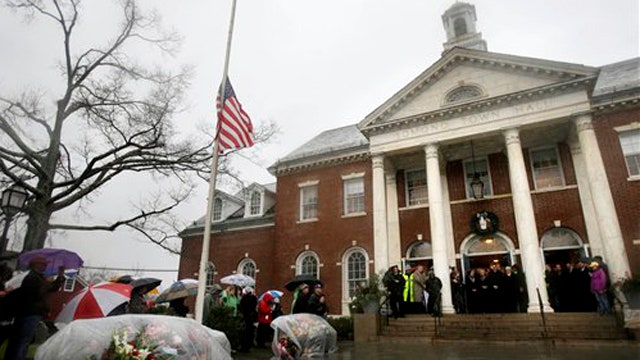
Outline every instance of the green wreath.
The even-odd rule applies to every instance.
[[[471,231],[478,235],[482,236],[489,235],[493,234],[497,232],[499,228],[499,219],[494,213],[486,211],[482,211],[475,214],[471,217],[470,221],[470,225]]]

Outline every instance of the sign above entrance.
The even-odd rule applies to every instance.
[[[481,236],[490,235],[494,234],[498,231],[499,227],[499,219],[494,213],[486,211],[482,211],[477,213],[471,218],[470,223],[471,231]]]

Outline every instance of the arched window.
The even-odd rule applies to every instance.
[[[349,251],[346,257],[345,267],[346,283],[346,294],[349,298],[354,297],[357,285],[367,281],[368,277],[368,262],[366,253],[363,249],[358,248]]]
[[[255,279],[256,273],[256,265],[255,261],[249,258],[245,258],[239,263],[237,271],[238,273],[249,276]]]
[[[461,17],[459,17],[454,20],[454,26],[455,36],[458,37],[466,34],[467,32],[467,25],[465,19]]]
[[[464,86],[458,87],[449,92],[446,96],[445,101],[446,104],[454,103],[463,101],[468,100],[482,96],[483,92],[476,86],[472,86],[466,85]]]
[[[319,279],[319,257],[315,252],[311,251],[305,251],[299,255],[296,264],[296,273],[299,275],[310,275],[314,276]]]
[[[432,247],[430,243],[422,240],[416,242],[410,246],[407,252],[407,260],[423,260],[432,258]]]
[[[213,221],[217,221],[221,220],[222,216],[222,206],[223,204],[221,199],[219,198],[215,198],[214,203],[213,209],[212,218]]]
[[[256,191],[255,191],[251,193],[250,202],[250,207],[249,211],[250,215],[256,215],[260,214],[261,204],[261,196],[260,192]]]
[[[213,262],[208,262],[206,269],[206,287],[207,289],[211,289],[215,283],[216,268]]]

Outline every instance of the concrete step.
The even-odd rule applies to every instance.
[[[483,339],[493,341],[518,341],[551,339],[560,341],[617,340],[623,340],[627,338],[626,332],[617,325],[615,317],[611,316],[601,317],[594,313],[552,313],[545,314],[546,334],[540,314],[467,314],[445,315],[440,319],[437,337],[434,323],[434,319],[426,314],[410,315],[404,318],[390,319],[387,326],[383,327],[380,339],[387,339],[391,342],[397,342],[401,339],[458,339],[462,340]]]

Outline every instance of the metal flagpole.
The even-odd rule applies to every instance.
[[[211,229],[211,222],[215,195],[217,171],[219,155],[219,143],[217,135],[214,143],[211,167],[211,176],[210,176],[206,215],[204,221],[204,232],[202,246],[202,250],[199,268],[198,283],[198,291],[196,299],[195,319],[202,324],[204,316],[203,312],[206,287],[207,273],[207,267],[209,260]],[[224,104],[225,98],[225,92],[228,75],[229,60],[234,23],[236,4],[236,0],[233,0],[229,28],[223,76],[222,82],[220,88],[220,104]]]

